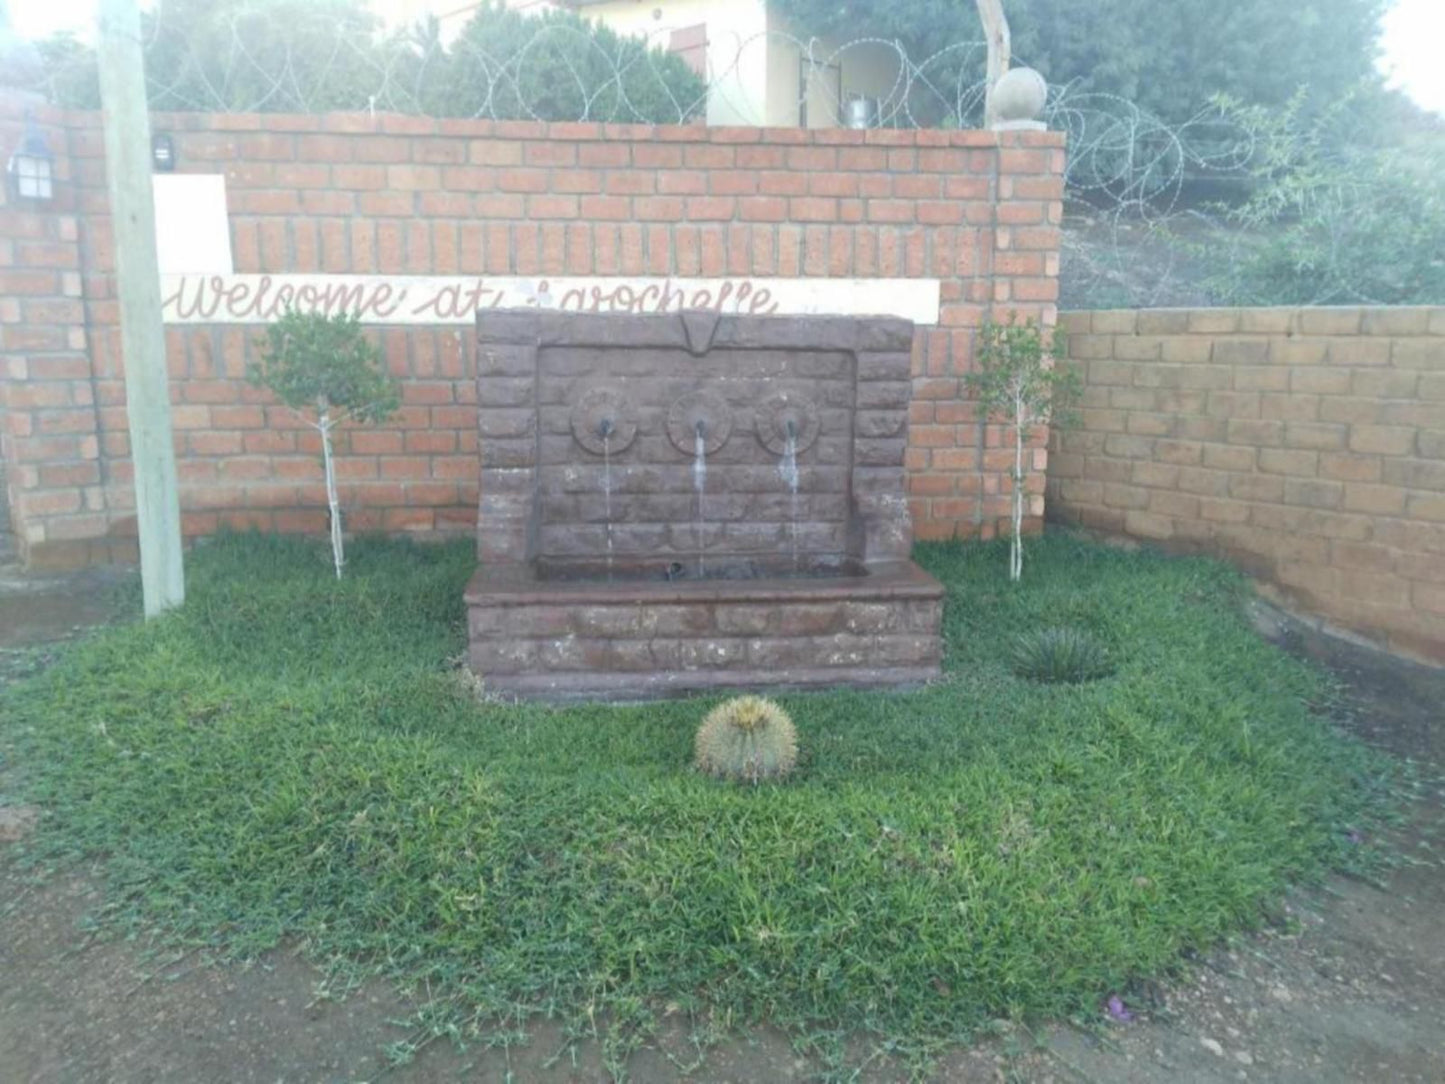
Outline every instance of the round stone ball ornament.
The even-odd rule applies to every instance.
[[[1010,68],[994,85],[992,98],[995,119],[993,127],[999,130],[1042,130],[1045,126],[1038,118],[1042,113],[1046,102],[1048,89],[1046,80],[1038,71],[1026,67]]]

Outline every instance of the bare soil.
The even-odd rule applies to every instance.
[[[1348,688],[1347,722],[1369,742],[1422,763],[1437,781],[1389,841],[1405,859],[1381,887],[1343,877],[1286,901],[1297,923],[1224,946],[1193,964],[1188,978],[1125,1008],[1134,1018],[1081,1029],[1055,1025],[1033,1032],[1017,1027],[976,1047],[952,1051],[935,1067],[934,1078],[951,1081],[1288,1082],[1445,1081],[1445,804],[1438,781],[1445,759],[1445,674],[1333,640],[1287,622],[1277,630],[1289,648],[1329,666]],[[278,951],[242,968],[133,941],[96,937],[88,920],[103,906],[98,878],[76,873],[35,885],[4,864],[5,838],[23,833],[38,812],[10,805],[0,843],[0,1082],[112,1082],[597,1081],[609,1078],[597,1040],[570,1044],[555,1025],[535,1026],[504,1045],[461,1047],[445,1039],[426,1045],[406,1064],[391,1066],[383,1048],[411,1036],[396,1022],[409,1014],[406,999],[378,983],[339,1001],[325,997],[320,974],[293,951]],[[781,1081],[814,1079],[826,1067],[796,1053],[787,1037],[766,1027],[715,1042],[685,1019],[671,1018],[657,1041],[630,1057],[625,1070],[636,1081]],[[109,579],[92,576],[42,583],[0,574],[0,680],[44,662],[33,647],[117,615]],[[904,1065],[880,1057],[864,1065],[856,1080],[894,1080],[908,1076]],[[6,807],[4,775],[0,773],[0,808]]]

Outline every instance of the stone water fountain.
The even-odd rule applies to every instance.
[[[481,452],[480,567],[467,589],[471,666],[494,692],[541,699],[637,699],[706,690],[914,684],[938,675],[942,586],[910,560],[912,532],[903,489],[913,324],[896,318],[720,316],[702,311],[656,315],[585,315],[528,310],[491,310],[479,316],[478,387]]]

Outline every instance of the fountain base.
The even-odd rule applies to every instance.
[[[836,570],[839,574],[683,580],[620,578],[610,582],[568,578],[563,570],[540,577],[533,568],[517,567],[478,571],[467,588],[471,666],[485,677],[487,690],[505,695],[556,701],[585,699],[640,700],[727,689],[788,689],[917,685],[939,676],[943,587],[911,561]]]

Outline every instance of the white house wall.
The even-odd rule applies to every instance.
[[[703,24],[707,27],[709,96],[706,120],[711,125],[752,125],[781,123],[772,119],[768,110],[769,54],[767,11],[764,0],[616,0],[606,3],[590,4],[578,10],[586,17],[603,23],[620,33],[646,37],[652,45],[667,49],[672,31]]]

